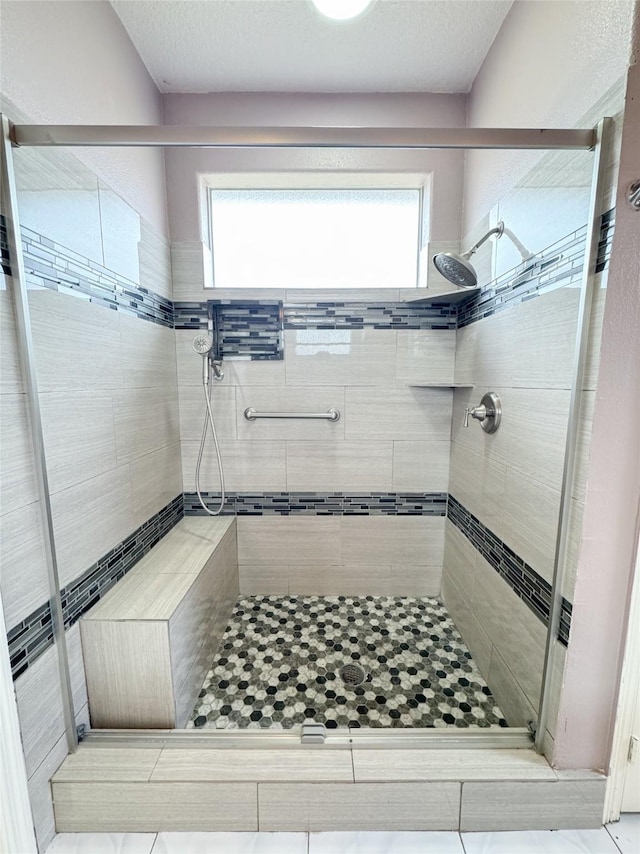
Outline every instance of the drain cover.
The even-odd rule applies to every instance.
[[[347,664],[340,669],[340,676],[344,683],[349,686],[357,686],[364,682],[366,677],[364,671],[360,666],[353,664]]]

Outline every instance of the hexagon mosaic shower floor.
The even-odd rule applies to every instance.
[[[246,728],[287,730],[313,720],[331,729],[347,727],[501,727],[508,726],[445,607],[435,599],[396,597],[242,596],[238,601],[186,728],[242,729]],[[344,684],[340,669],[351,663],[363,669],[365,680],[359,685]]]

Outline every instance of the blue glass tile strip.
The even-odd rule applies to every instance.
[[[81,576],[61,590],[65,628],[69,628],[90,608],[97,602],[163,537],[183,518],[183,497],[181,493],[161,510],[133,532],[121,543],[103,556]],[[52,621],[50,603],[46,602],[9,631],[7,635],[13,676],[14,680],[27,670],[53,643]]]
[[[283,315],[281,302],[228,300],[219,301],[214,300],[209,302],[213,325],[216,353],[219,359],[279,360],[283,358]]]
[[[82,298],[89,302],[122,312],[159,324],[168,328],[173,328],[173,305],[172,301],[136,284],[122,276],[23,226],[21,233],[23,254],[27,285],[33,287],[43,287]]]
[[[583,269],[586,235],[586,225],[552,245],[531,260],[497,278],[460,307],[458,311],[458,329],[514,306],[547,292],[572,283],[579,285]],[[595,271],[599,273],[606,269],[609,260],[615,224],[615,208],[602,215],[600,238]]]
[[[210,320],[213,331],[214,349],[217,358],[243,360],[279,360],[284,357],[283,344],[282,303],[264,300],[210,300],[206,302],[174,302],[174,321],[176,329],[208,330]]]
[[[547,625],[549,617],[551,600],[551,585],[451,495],[448,495],[447,516],[483,557],[542,622]],[[558,639],[564,646],[568,645],[572,608],[571,604],[563,597],[561,618]]]
[[[273,492],[269,493],[227,493],[222,515],[254,516],[275,515],[302,515],[315,516],[338,515],[399,515],[446,516],[447,493],[369,493]],[[186,515],[205,515],[196,493],[184,493],[184,509]],[[213,492],[202,492],[203,497],[209,509],[216,509],[219,504],[220,494]]]
[[[427,305],[414,305],[409,303],[363,302],[350,301],[346,302],[331,301],[300,304],[284,304],[284,329],[360,329],[364,328],[387,329],[455,329],[457,321],[457,308],[446,303],[431,303]]]
[[[7,235],[6,222],[4,215],[0,214],[0,264],[2,268],[2,272],[6,275],[10,275],[11,273],[10,261]]]

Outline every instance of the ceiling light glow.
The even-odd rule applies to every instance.
[[[363,13],[371,4],[373,0],[310,0],[321,14],[334,20],[347,20],[352,19]]]

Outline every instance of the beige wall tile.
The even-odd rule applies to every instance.
[[[373,388],[346,388],[346,404],[347,412],[345,437],[349,440],[437,440],[448,440],[450,435],[452,392],[445,389],[441,390],[393,387],[383,389]]]
[[[445,539],[443,569],[462,591],[466,591],[471,599],[473,594],[474,572],[475,564],[478,553],[476,549],[460,530],[447,518],[445,525]]]
[[[392,491],[448,492],[450,444],[447,439],[437,441],[393,441],[393,458]]]
[[[452,749],[444,751],[416,750],[376,750],[361,749],[353,751],[355,782],[418,781],[518,780],[556,780],[556,775],[544,758],[529,749],[488,749],[478,750]]]
[[[39,851],[44,852],[52,841],[55,835],[55,822],[50,783],[51,778],[67,755],[67,743],[66,736],[62,736],[56,742],[54,746],[28,780],[29,796],[37,842]]]
[[[72,392],[40,394],[40,399],[47,466],[51,495],[115,468],[117,464],[112,401],[110,392],[76,390]]]
[[[213,831],[257,831],[257,787],[255,783],[116,783],[102,782],[89,785],[85,783],[54,783],[53,788],[54,807],[58,832],[103,832],[186,831],[190,830]]]
[[[419,596],[440,597],[442,574],[442,565],[419,565],[397,564],[391,566],[390,591],[389,595],[398,596]]]
[[[19,394],[24,393],[24,389],[18,351],[12,293],[8,290],[0,288],[0,389],[2,394]],[[6,281],[11,282],[10,277],[5,277]]]
[[[64,586],[90,567],[96,560],[124,539],[140,523],[135,521],[131,505],[131,488],[129,467],[124,465],[54,495],[51,501],[61,586]],[[144,484],[139,484],[140,491]]]
[[[492,649],[491,639],[481,624],[475,616],[471,596],[467,597],[464,592],[465,588],[459,588],[447,571],[444,571],[442,579],[442,599],[448,611],[472,656],[474,661],[487,682],[488,681]],[[490,681],[488,686],[492,688]]]
[[[129,388],[112,392],[116,447],[118,464],[129,462],[152,451],[177,443],[180,438],[177,388],[169,386],[165,388]]]
[[[452,427],[452,441],[483,457],[505,465],[520,472],[523,479],[532,477],[558,490],[561,486],[570,391],[560,389],[516,389],[503,386],[498,389],[502,406],[502,419],[498,431],[493,434],[486,434],[477,422],[471,420],[468,428],[463,427],[465,406],[478,406],[485,392],[495,390],[482,386],[472,390],[464,389],[457,390],[454,396]]]
[[[285,441],[222,441],[220,445],[226,489],[230,491],[249,492],[274,491],[287,491],[285,448]],[[213,441],[209,435],[203,456],[200,474],[200,490],[219,491],[220,483],[218,464]],[[181,447],[183,474],[183,483],[185,491],[195,491],[195,471],[200,443],[195,441],[183,442]]]
[[[140,224],[140,242],[138,246],[140,285],[168,298],[172,297],[171,259],[170,244],[164,237],[157,233],[145,219],[141,217]]]
[[[341,563],[395,564],[406,563],[415,565],[423,562],[432,565],[441,565],[444,545],[444,517],[408,516],[371,516],[355,517],[345,516],[340,518],[340,535]]]
[[[69,755],[53,777],[53,782],[85,782],[89,783],[113,781],[120,782],[147,782],[160,756],[160,749],[126,747],[122,748],[96,747],[80,744],[76,753]]]
[[[401,383],[423,382],[452,383],[454,378],[456,330],[397,330],[396,382]]]
[[[491,659],[486,677],[488,683],[505,718],[510,726],[519,727],[524,727],[537,718],[537,710],[538,703],[532,704],[529,700],[503,658],[494,646],[491,651]],[[508,656],[508,650],[505,650],[505,655]]]
[[[605,784],[605,778],[599,780],[582,781],[530,782],[471,782],[463,784],[460,823],[460,831],[562,829],[597,828],[601,826]]]
[[[64,725],[60,681],[55,647],[51,646],[15,683],[15,690],[20,722],[20,726],[25,757],[27,776],[31,777],[64,733]]]
[[[393,446],[391,442],[302,442],[288,441],[286,447],[287,486],[290,491],[346,491],[390,491],[392,487],[392,458]]]
[[[136,528],[160,510],[182,492],[182,470],[179,444],[175,443],[137,458],[130,463],[131,489],[133,528]]]
[[[46,602],[49,597],[48,574],[39,502],[35,502],[27,506],[4,514],[0,518],[0,579],[5,619],[8,630],[38,607]]]
[[[386,330],[385,344],[361,344],[353,342],[351,330],[286,330],[284,335],[285,349],[285,371],[287,384],[292,386],[311,385],[327,386],[333,384],[356,385],[388,385],[394,382],[395,373],[396,339],[394,330]]]
[[[484,457],[462,445],[454,442],[451,447],[449,492],[474,515],[499,536],[504,513],[505,503],[504,497],[506,476],[506,468],[504,464],[489,457]]]
[[[259,826],[261,831],[277,831],[394,830],[458,830],[460,787],[459,783],[366,783],[348,784],[266,783],[259,785]]]
[[[180,386],[179,393],[180,438],[182,442],[191,441],[200,442],[206,411],[206,403],[202,386]],[[236,424],[236,388],[232,386],[222,386],[215,384],[212,390],[211,402],[218,441],[234,441],[238,438]],[[207,442],[212,441],[210,427]]]
[[[526,562],[548,581],[552,580],[560,501],[560,492],[531,477],[524,477],[518,471],[508,468],[505,482],[504,505],[502,519],[494,533],[502,539]]]
[[[338,300],[343,301],[372,302],[394,302],[399,300],[399,290],[386,288],[354,288],[332,289],[327,288],[318,290],[310,289],[286,289],[286,301],[290,303],[298,303],[321,302]]]
[[[344,439],[346,418],[345,407],[345,387],[336,386],[294,387],[238,386],[236,394],[236,411],[238,438],[256,440],[260,439],[323,440],[335,441]],[[341,414],[340,421],[291,419],[259,419],[255,421],[247,421],[244,416],[244,410],[249,407],[258,411],[325,412],[332,408],[338,409]]]
[[[239,568],[240,595],[285,595],[289,593],[289,566],[280,564],[252,564],[240,563]]]
[[[170,251],[173,299],[178,301],[183,300],[204,300],[206,297],[203,290],[204,282],[203,257],[203,244],[199,242],[189,242],[179,243],[171,243]]]
[[[340,517],[295,516],[281,517],[275,516],[252,517],[238,517],[238,551],[240,564],[314,563],[323,562],[335,565],[339,563],[340,549]]]
[[[326,781],[353,782],[353,771],[350,751],[309,751],[287,750],[228,750],[201,749],[163,750],[151,776],[152,782],[165,781],[221,782],[226,781],[235,782],[246,781],[321,782]]]
[[[123,387],[122,363],[120,359],[120,314],[74,297],[49,290],[29,291],[29,299],[39,387],[40,392],[81,390],[99,387],[101,391]],[[143,326],[156,326],[143,320],[129,321]]]
[[[122,360],[122,368],[125,388],[164,387],[177,386],[177,376],[174,331],[154,323],[128,316],[119,312]]]
[[[37,501],[38,496],[36,483],[32,448],[30,438],[26,396],[21,394],[1,394],[0,399],[0,516]]]
[[[288,582],[290,594],[303,595],[327,595],[331,596],[344,595],[391,595],[391,567],[387,565],[357,564],[328,565],[324,564],[300,564],[288,566]]]

